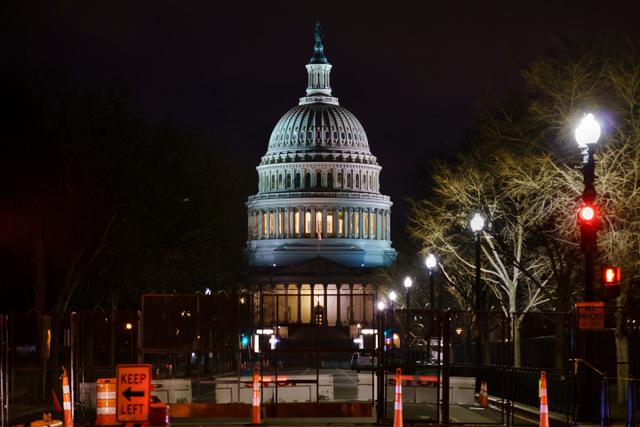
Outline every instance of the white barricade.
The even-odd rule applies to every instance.
[[[164,379],[162,380],[152,380],[153,389],[151,395],[159,398],[163,402],[171,404],[174,403],[192,403],[192,385],[190,379]]]

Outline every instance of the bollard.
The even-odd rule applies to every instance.
[[[254,366],[253,375],[252,402],[252,425],[261,424],[261,419],[260,396],[260,381],[258,369],[257,365]]]
[[[539,383],[540,410],[539,427],[549,427],[548,403],[547,388],[546,375],[545,371],[541,371]]]
[[[638,427],[638,422],[636,404],[637,397],[636,392],[636,383],[632,380],[628,382],[628,412],[627,416],[626,427]]]
[[[394,411],[394,416],[393,427],[403,427],[402,392],[402,380],[401,369],[397,367],[396,372],[395,388]]]
[[[116,379],[114,378],[101,379],[97,379],[96,386],[96,426],[105,426],[118,424],[116,421]]]
[[[609,400],[608,395],[608,379],[603,376],[601,386],[601,410],[600,425],[603,426],[611,424],[611,417]]]
[[[70,389],[69,382],[66,370],[63,365],[62,370],[63,370],[62,377],[63,404],[64,418],[64,427],[73,427],[73,413],[71,403]]]

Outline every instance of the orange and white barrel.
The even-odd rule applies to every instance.
[[[102,378],[97,380],[96,387],[96,426],[103,426],[116,425],[116,378]]]

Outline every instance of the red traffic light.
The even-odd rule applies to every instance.
[[[602,281],[605,286],[615,286],[620,284],[621,276],[620,267],[615,267],[608,266],[602,268]]]
[[[589,224],[593,222],[596,216],[596,212],[594,207],[590,205],[586,204],[580,207],[578,214],[579,218],[582,223]]]

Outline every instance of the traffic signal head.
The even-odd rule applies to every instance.
[[[249,337],[245,335],[241,335],[240,340],[241,348],[244,349],[248,348],[249,342]]]
[[[591,224],[595,222],[596,216],[596,211],[594,206],[589,204],[583,204],[580,208],[578,214],[579,219],[582,224]]]
[[[616,267],[607,266],[602,268],[602,283],[606,286],[615,286],[620,284],[621,277],[620,268]]]

